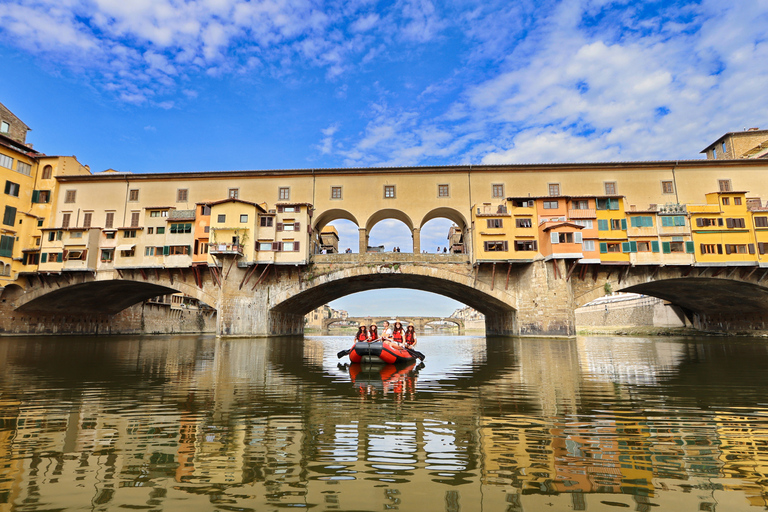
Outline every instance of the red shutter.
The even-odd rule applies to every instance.
[[[283,223],[277,223],[276,226],[276,231],[281,232],[283,231]]]
[[[299,222],[295,222],[294,225],[294,231],[299,232],[300,230],[300,224]]]
[[[273,242],[272,245],[272,250],[276,252],[279,252],[281,249],[281,243],[279,242]]]
[[[299,241],[295,241],[294,244],[294,251],[297,252],[299,251]]]
[[[280,205],[277,206],[277,211],[278,213],[282,213],[284,211],[284,207]]]

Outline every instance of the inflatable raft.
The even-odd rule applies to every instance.
[[[356,342],[349,354],[349,358],[352,363],[374,363],[397,364],[410,362],[414,361],[415,357],[405,349],[391,346],[380,341],[372,342]]]

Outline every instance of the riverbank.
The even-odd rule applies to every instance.
[[[709,331],[703,331],[688,327],[662,327],[644,326],[640,327],[630,326],[606,326],[602,327],[588,326],[577,327],[577,335],[584,336],[628,336],[632,337],[655,336],[694,336],[698,337],[707,336],[717,337],[730,336],[759,337],[768,337],[768,331],[721,332]]]

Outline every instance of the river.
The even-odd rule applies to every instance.
[[[574,510],[676,510],[721,511],[753,510],[768,507],[768,340],[730,337],[672,338],[584,337],[572,340],[487,339],[481,336],[423,336],[418,348],[427,355],[424,363],[401,367],[362,368],[348,365],[335,354],[350,345],[350,337],[310,336],[303,338],[217,340],[210,336],[99,337],[0,337],[0,512],[65,510],[256,511],[306,507],[315,510],[503,511]]]

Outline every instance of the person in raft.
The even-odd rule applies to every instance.
[[[379,337],[377,330],[377,325],[373,323],[370,327],[369,331],[368,340],[370,342],[376,341],[380,338]]]
[[[404,331],[401,322],[398,320],[396,320],[392,332],[392,344],[400,347],[404,346]]]
[[[414,348],[417,342],[415,334],[415,328],[413,323],[409,323],[404,335],[405,346],[408,348]]]
[[[368,341],[368,333],[365,325],[361,325],[358,330],[356,335],[355,336],[355,342],[359,342]]]
[[[383,326],[383,333],[381,336],[381,340],[383,341],[387,341],[391,340],[392,336],[392,331],[389,326],[391,325],[388,321],[384,321]]]

